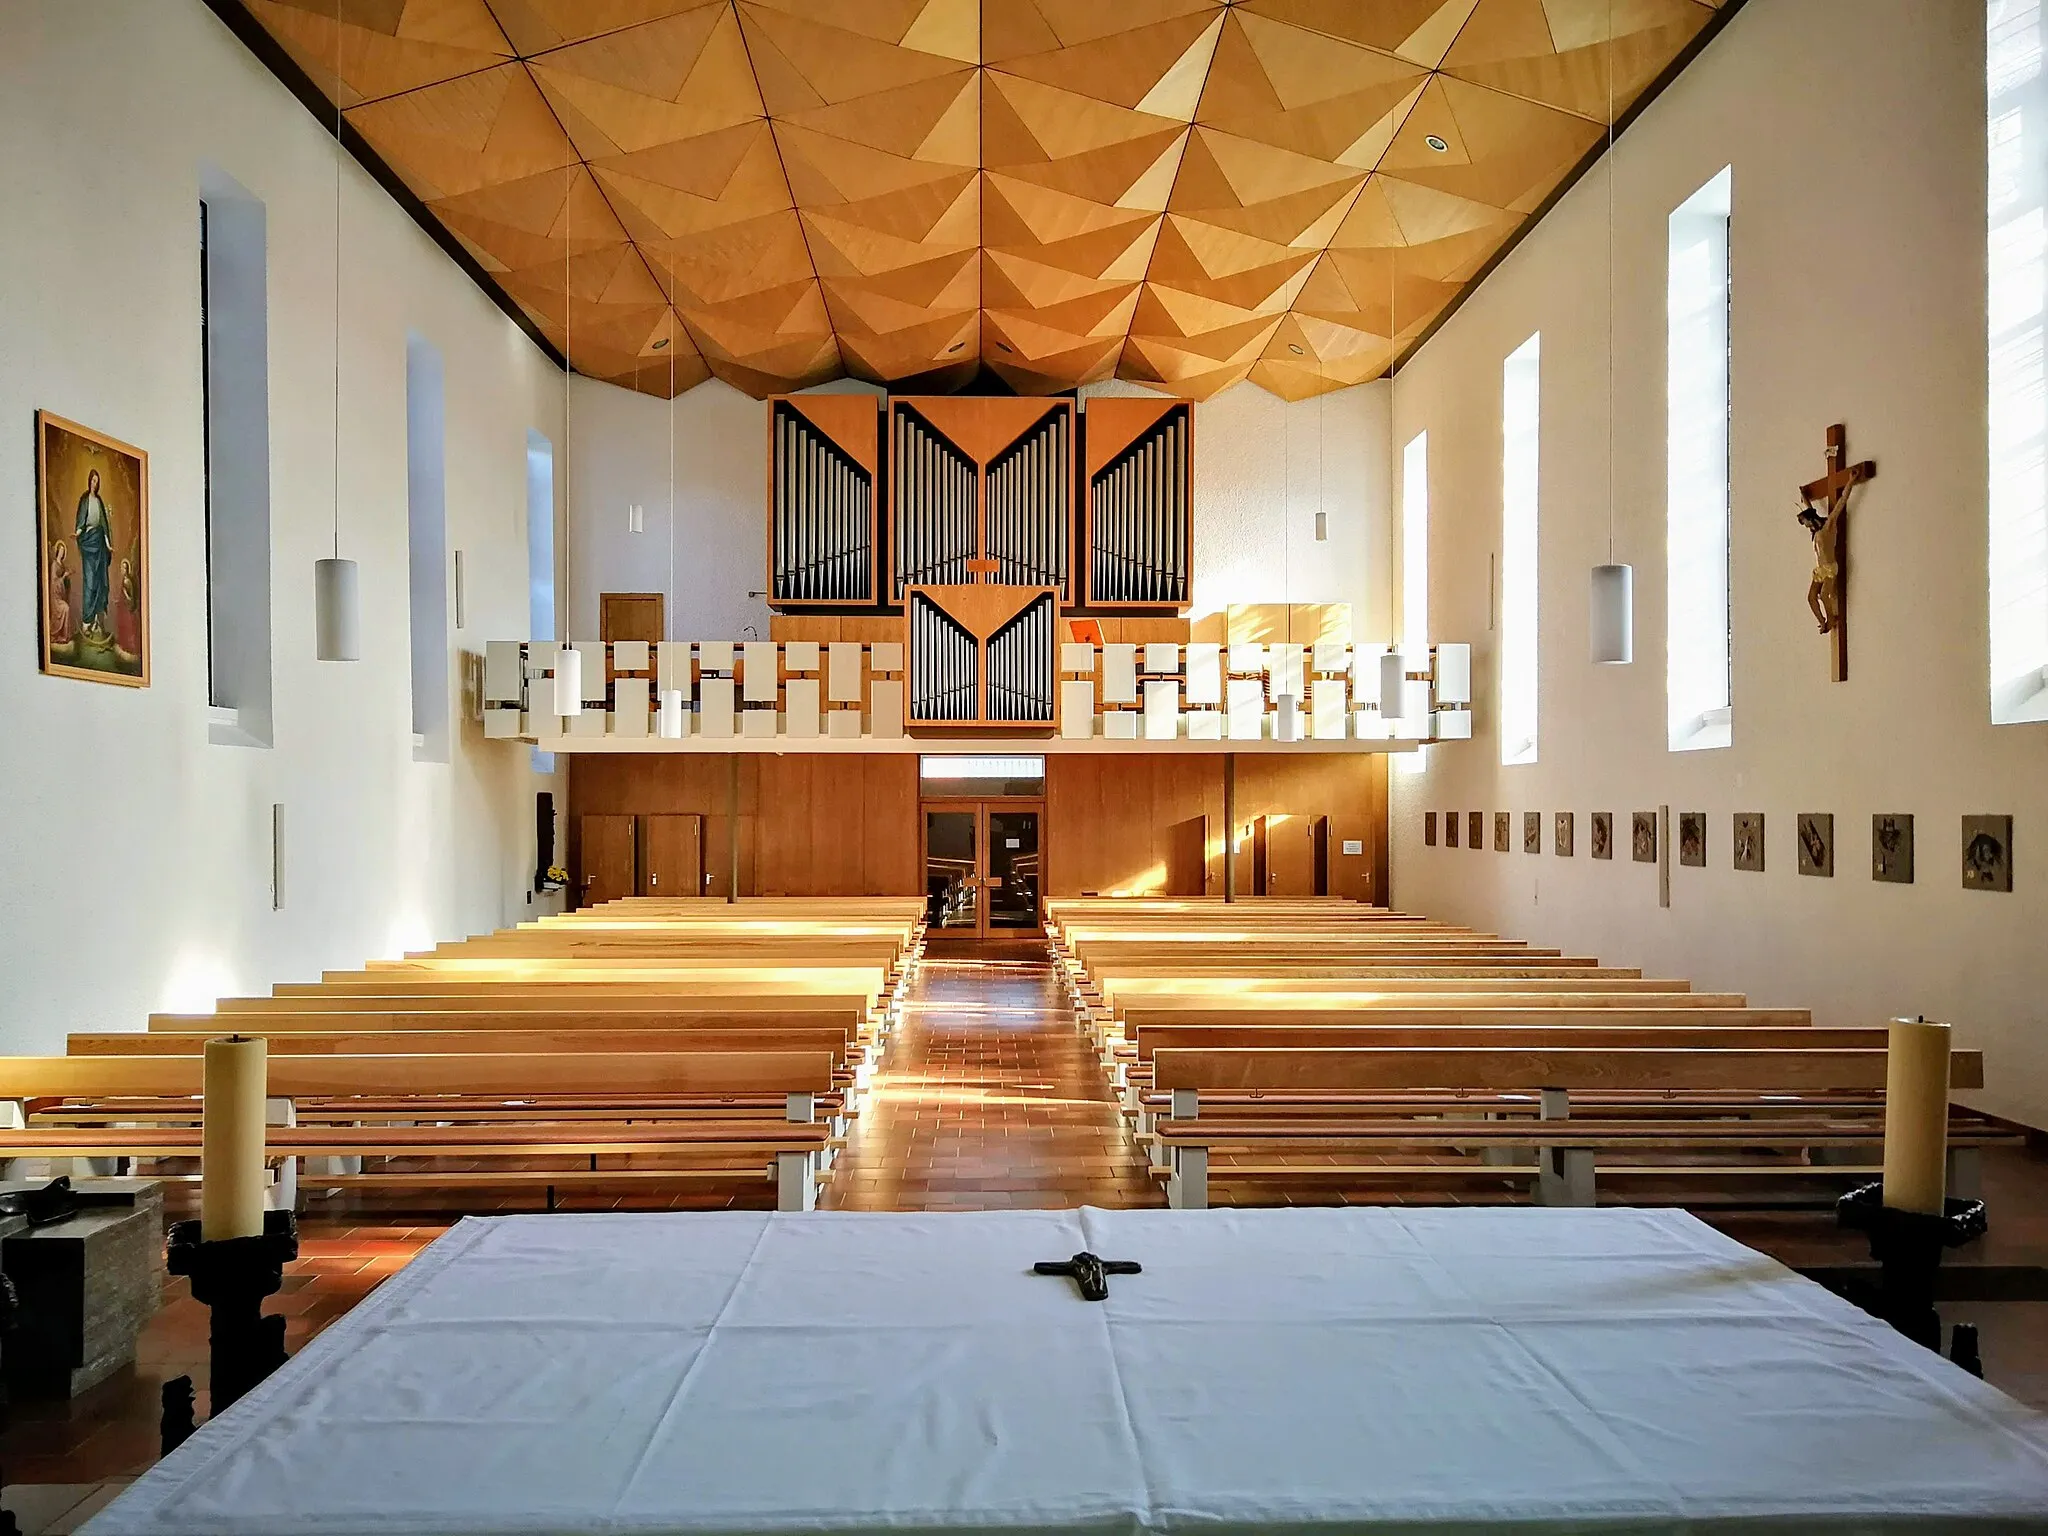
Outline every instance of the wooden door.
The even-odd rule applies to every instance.
[[[639,866],[639,892],[646,896],[679,897],[703,895],[703,817],[692,814],[653,814],[640,817],[641,851]]]
[[[1170,825],[1167,830],[1167,875],[1163,894],[1173,896],[1202,896],[1207,894],[1208,875],[1207,816],[1194,816]]]
[[[633,895],[637,889],[635,820],[634,816],[586,814],[580,818],[578,905],[587,906]]]
[[[1260,893],[1275,896],[1313,896],[1327,893],[1327,818],[1271,812],[1261,818],[1264,884]]]
[[[605,592],[600,597],[600,639],[605,642],[638,640],[657,644],[665,638],[665,599],[662,593],[619,593]]]

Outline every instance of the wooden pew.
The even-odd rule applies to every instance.
[[[758,1052],[626,1052],[561,1055],[525,1052],[388,1055],[280,1054],[268,1066],[273,1125],[268,1137],[271,1155],[295,1158],[438,1156],[498,1160],[570,1155],[677,1153],[765,1156],[776,1180],[779,1209],[811,1209],[830,1128],[815,1120],[816,1097],[833,1089],[833,1054],[822,1050]],[[203,1084],[203,1059],[198,1056],[0,1057],[0,1101],[11,1101],[10,1129],[0,1129],[0,1156],[11,1158],[190,1157],[199,1149],[199,1127],[134,1126],[52,1129],[27,1124],[29,1100],[85,1101],[118,1121],[122,1101],[197,1097]],[[785,1123],[709,1115],[686,1124],[549,1126],[529,1124],[297,1127],[297,1103],[399,1097],[412,1103],[420,1120],[432,1120],[437,1103],[485,1097],[526,1100],[593,1095],[623,1100],[650,1094],[701,1097],[777,1094],[785,1100]],[[549,1170],[505,1170],[494,1183],[552,1183]],[[374,1181],[382,1176],[324,1175],[318,1181],[344,1185]],[[702,1168],[669,1170],[676,1177],[708,1176]]]
[[[1571,1094],[1799,1093],[1881,1092],[1887,1056],[1883,1049],[1620,1047],[1431,1047],[1160,1049],[1154,1053],[1155,1083],[1172,1096],[1172,1114],[1156,1131],[1169,1156],[1168,1201],[1192,1209],[1207,1205],[1211,1152],[1219,1148],[1276,1150],[1301,1156],[1365,1148],[1531,1146],[1539,1149],[1538,1200],[1547,1204],[1593,1204],[1595,1153],[1618,1149],[1652,1152],[1779,1143],[1794,1146],[1868,1143],[1870,1125],[1830,1126],[1824,1119],[1763,1132],[1747,1121],[1716,1118],[1571,1118]],[[1297,1091],[1380,1096],[1408,1093],[1534,1094],[1540,1106],[1537,1121],[1456,1121],[1384,1114],[1340,1123],[1235,1105],[1221,1115],[1202,1112],[1202,1096],[1220,1091],[1239,1094]],[[1956,1089],[1982,1087],[1982,1052],[1955,1051],[1951,1079]]]

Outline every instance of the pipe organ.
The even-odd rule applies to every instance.
[[[1073,601],[1071,548],[1074,504],[1074,402],[1063,398],[944,396],[889,399],[889,445],[891,486],[892,598],[914,585],[1051,585],[1068,604]]]
[[[866,606],[877,603],[878,529],[875,491],[879,465],[876,400],[867,395],[820,395],[776,398],[769,403],[769,599],[778,608]]]
[[[770,402],[769,602],[778,610],[896,609],[912,588],[1049,588],[1061,610],[1185,612],[1191,597],[1193,402],[1155,397],[1097,397],[1082,414],[1072,398],[872,395],[789,395]]]
[[[905,594],[908,683],[910,726],[943,724],[1051,728],[1056,720],[1058,592],[1055,588],[981,584],[966,586],[908,588]]]
[[[969,563],[978,557],[978,473],[973,461],[906,403],[891,402],[892,529],[894,542],[894,591],[899,601],[908,585],[966,585],[974,580]]]
[[[1004,585],[1049,586],[1069,592],[1069,548],[1073,517],[1072,420],[1070,411],[1055,410],[1039,421],[989,465],[986,481],[986,553],[997,564],[992,579]]]
[[[1184,609],[1189,604],[1192,539],[1192,403],[1148,398],[1106,398],[1092,401],[1086,414],[1085,601],[1090,608]]]

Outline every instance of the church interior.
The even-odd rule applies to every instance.
[[[1133,1531],[2048,1531],[2048,72],[2037,0],[0,0],[0,705],[10,726],[0,975],[0,1536],[504,1536]]]

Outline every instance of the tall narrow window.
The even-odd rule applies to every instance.
[[[526,524],[529,567],[529,638],[538,641],[555,639],[555,539],[554,454],[550,440],[539,431],[527,429]],[[551,773],[556,769],[554,754],[536,747],[531,750],[531,769],[538,773]]]
[[[1667,321],[1667,744],[1673,751],[1725,747],[1732,741],[1730,582],[1730,221],[1732,170],[1726,167],[1671,213],[1668,223]]]
[[[2048,81],[2044,81],[2041,0],[1990,0],[1987,7],[1988,205],[1989,626],[1991,713],[1994,724],[2048,720],[2048,377],[2044,368],[2044,290],[2048,285]]]
[[[1503,371],[1502,426],[1503,447],[1500,651],[1500,731],[1502,764],[1525,764],[1537,762],[1538,690],[1538,581],[1540,334],[1532,336],[1505,360]]]
[[[449,760],[450,695],[443,366],[439,351],[423,337],[411,333],[407,343],[407,430],[411,693],[415,760],[441,762]]]
[[[266,747],[272,744],[271,598],[271,534],[268,377],[266,212],[264,204],[217,168],[200,167],[200,314],[203,504],[205,535],[209,737],[215,744]]]

